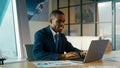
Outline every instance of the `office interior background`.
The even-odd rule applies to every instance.
[[[30,19],[28,18],[27,9],[27,4],[26,6],[28,0],[1,0],[0,5],[0,56],[4,57],[8,59],[18,59],[18,58],[22,59],[26,58],[26,55],[24,49],[24,44],[33,44],[34,40],[33,38],[34,36],[35,31],[36,31],[48,25],[49,23],[46,19],[48,18],[44,17],[47,15],[47,17],[50,12],[55,9],[59,9],[64,12],[66,16],[65,27],[64,31],[62,32],[66,35],[71,36],[99,36],[104,38],[105,39],[109,39],[112,45],[112,49],[115,50],[120,50],[120,18],[119,20],[120,14],[120,1],[118,0],[42,0],[45,2],[44,5],[49,7],[45,8],[45,9],[49,10],[45,12],[49,13],[48,14],[44,14],[40,16],[45,18],[41,19],[43,18],[38,19],[35,17]],[[43,9],[42,11],[44,11]]]

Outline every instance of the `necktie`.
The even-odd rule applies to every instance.
[[[58,46],[59,34],[56,34],[55,37],[55,41],[56,49],[56,53],[58,50]]]

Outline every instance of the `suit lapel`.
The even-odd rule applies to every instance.
[[[55,50],[56,52],[56,47],[54,42],[53,35],[50,29],[50,26],[48,26],[46,31],[47,31],[48,42],[51,44],[49,44],[54,52]]]

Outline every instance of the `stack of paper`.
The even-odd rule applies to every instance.
[[[49,61],[37,62],[33,62],[33,64],[34,64],[38,67],[48,67],[61,66],[65,66],[76,65],[78,64],[71,61],[66,61],[68,60],[64,61]]]

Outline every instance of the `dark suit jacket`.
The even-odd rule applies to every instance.
[[[52,32],[51,33],[50,26],[47,27],[42,29],[36,32],[34,38],[33,54],[33,55],[36,61],[37,60],[58,60],[59,54],[63,54],[65,52],[69,52],[74,51],[78,53],[81,51],[77,49],[72,46],[70,42],[68,42],[64,34],[60,33],[59,37],[58,52],[56,52],[55,45]]]

